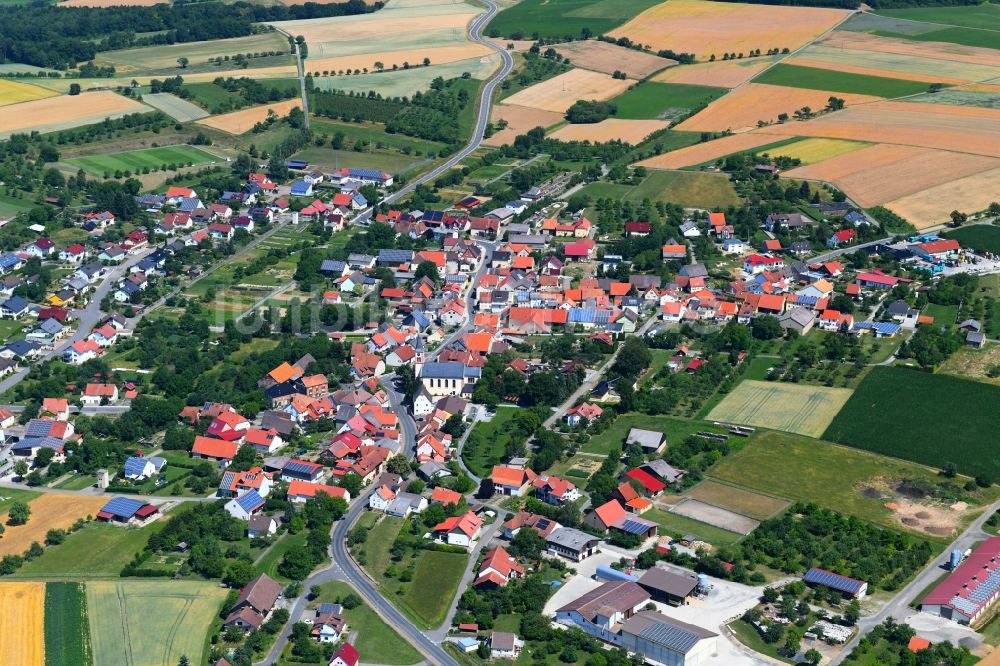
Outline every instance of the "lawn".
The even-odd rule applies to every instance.
[[[384,150],[376,150],[360,152],[345,150],[335,150],[331,148],[310,146],[291,156],[295,159],[308,161],[313,166],[334,169],[346,167],[380,169],[395,173],[399,173],[407,170],[425,158],[405,155],[397,152]]]
[[[580,452],[607,455],[613,447],[624,447],[625,439],[632,428],[651,430],[664,433],[667,447],[682,440],[691,435],[701,431],[724,433],[725,431],[703,421],[681,419],[667,416],[653,416],[637,414],[629,414],[618,417],[608,429],[601,433],[593,436],[581,447]]]
[[[342,133],[347,140],[364,144],[374,144],[376,148],[380,144],[401,150],[409,150],[414,153],[438,153],[445,145],[441,143],[425,140],[400,134],[387,134],[384,130],[384,125],[377,123],[349,123],[316,117],[310,120],[311,129],[318,134],[326,134],[332,137],[338,133]]]
[[[30,201],[11,197],[4,194],[0,194],[0,218],[5,217],[11,217],[20,212],[25,211],[30,209],[32,205]]]
[[[353,609],[345,609],[342,614],[348,622],[351,632],[357,631],[358,635],[353,644],[364,656],[366,662],[390,665],[406,666],[420,662],[423,658],[412,646],[378,616],[367,604],[363,604]],[[347,583],[334,581],[320,586],[321,590],[318,602],[335,602],[342,599],[355,590]]]
[[[85,171],[96,176],[102,176],[106,173],[112,174],[118,171],[128,171],[135,173],[145,169],[156,170],[169,165],[200,165],[216,163],[222,161],[218,157],[193,146],[177,145],[102,155],[92,155],[73,158],[65,160],[70,164],[81,168]]]
[[[102,576],[118,576],[123,567],[130,562],[136,553],[142,550],[150,537],[166,525],[166,520],[162,519],[148,526],[137,529],[125,529],[108,525],[92,523],[67,537],[63,544],[46,549],[43,555],[24,564],[15,575],[19,577],[42,578],[88,578]]]
[[[945,42],[967,46],[987,48],[996,48],[997,40],[997,32],[993,30],[982,30],[964,27],[948,27],[918,34],[889,32],[880,30],[871,31],[874,35],[918,41]]]
[[[987,2],[982,4],[946,7],[935,7],[931,6],[905,9],[878,10],[878,14],[890,17],[925,22],[988,30],[1000,30],[1000,4]]]
[[[204,663],[207,632],[212,628],[228,591],[212,582],[178,581],[98,581],[87,583],[86,591],[89,622],[95,664],[132,664],[139,666],[158,664],[176,664],[185,654],[194,665]]]
[[[437,626],[444,620],[462,577],[468,560],[468,554],[423,550],[418,558],[412,582],[406,584],[406,590],[403,598],[406,604],[428,628]]]
[[[648,8],[658,4],[660,0],[633,0],[629,2],[618,0],[523,0],[501,12],[488,24],[485,32],[490,35],[531,38],[536,35],[541,38],[560,39],[566,37],[578,37],[585,28],[593,34],[601,34],[616,28]]]
[[[647,198],[654,202],[659,201],[669,202],[684,206],[718,209],[739,205],[740,199],[727,175],[719,173],[706,173],[682,171],[651,171],[641,183],[628,192],[625,199],[635,203],[640,203]]]
[[[230,91],[214,83],[208,82],[197,82],[193,83],[185,83],[184,87],[191,95],[191,101],[209,111],[226,104],[237,105],[245,99],[239,92]]]
[[[921,314],[933,317],[935,325],[943,325],[950,326],[957,323],[958,309],[958,305],[946,305],[942,304],[928,303]]]
[[[753,81],[760,83],[834,92],[860,94],[884,97],[898,97],[926,92],[929,87],[927,83],[829,70],[824,69],[779,63],[766,70]]]
[[[391,516],[384,516],[370,531],[363,547],[365,566],[375,577],[380,578],[388,567],[390,563],[390,550],[403,525],[403,519]]]
[[[656,509],[651,509],[643,514],[643,518],[655,522],[660,528],[660,532],[675,536],[694,535],[700,540],[710,543],[718,548],[730,545],[741,539],[741,535],[683,516]]]
[[[285,553],[291,550],[304,547],[307,534],[304,530],[296,534],[290,534],[286,533],[264,553],[256,563],[257,568],[262,572],[277,580],[288,580],[277,573],[277,567]]]
[[[814,437],[821,435],[851,395],[850,389],[821,387],[789,383],[748,380],[742,382],[717,405],[708,416],[708,420],[719,421],[776,429]]]
[[[44,630],[46,663],[55,666],[70,664],[85,666],[93,663],[88,622],[85,589],[83,583],[67,582],[51,582],[46,584],[45,593],[45,605]]]
[[[488,476],[493,466],[501,462],[503,458],[506,444],[508,438],[503,433],[508,430],[507,424],[514,416],[516,408],[506,407],[500,407],[491,421],[478,421],[470,434],[462,453],[465,463],[476,476],[483,477]],[[475,438],[472,447],[468,444]]]
[[[0,341],[5,341],[16,336],[24,329],[26,324],[20,320],[8,319],[2,319],[0,322]]]
[[[895,529],[901,528],[891,510],[884,506],[885,499],[867,496],[861,492],[866,486],[880,481],[910,479],[936,484],[942,481],[933,471],[919,465],[870,453],[850,449],[805,437],[772,431],[763,433],[741,450],[723,459],[709,472],[710,476],[735,485],[798,501],[817,503],[839,512]]]
[[[1000,410],[1000,387],[943,375],[936,375],[901,367],[875,367],[864,379],[824,434],[825,439],[938,467],[954,462],[960,472],[970,475],[984,475],[993,480],[1000,480],[1000,459],[995,454],[996,415]]]
[[[957,240],[963,247],[970,248],[976,251],[1000,254],[1000,228],[986,224],[962,227],[948,232],[943,235],[948,238]]]
[[[612,100],[617,107],[616,117],[628,119],[643,119],[674,118],[694,109],[702,107],[726,93],[726,89],[705,86],[654,82],[644,82]]]

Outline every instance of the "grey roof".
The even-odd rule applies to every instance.
[[[19,296],[13,296],[2,303],[3,307],[13,312],[18,313],[28,308],[29,304],[25,299]]]
[[[554,531],[546,538],[546,542],[553,544],[572,550],[578,551],[586,548],[588,544],[598,542],[599,538],[590,534],[588,534],[574,528],[562,527]]]
[[[421,378],[460,379],[474,377],[478,378],[481,373],[481,369],[476,367],[470,367],[457,362],[433,362],[429,363],[425,363],[421,371]]]
[[[697,574],[655,566],[643,574],[637,581],[639,585],[648,590],[655,590],[664,592],[672,597],[687,597],[698,585]]]
[[[380,264],[397,264],[408,263],[412,261],[415,253],[411,250],[389,249],[380,249],[377,261]]]
[[[659,477],[669,483],[674,482],[683,476],[683,471],[673,467],[665,461],[660,459],[656,459],[648,462],[644,466],[653,472]]]
[[[700,640],[717,636],[717,634],[697,626],[678,621],[653,611],[642,611],[625,621],[622,628],[623,634],[636,636],[644,640],[661,646],[671,651],[685,654],[695,647]]]
[[[452,474],[449,468],[442,463],[434,461],[428,461],[419,466],[417,473],[424,478],[429,479],[439,475],[446,476],[451,476]]]
[[[986,338],[984,334],[979,332],[969,331],[966,337],[966,342],[968,343],[980,345],[985,342]]]
[[[694,263],[680,267],[679,274],[688,277],[708,277],[708,272],[704,264],[698,263]]]
[[[641,447],[655,449],[659,447],[663,440],[663,433],[637,428],[631,428],[626,439],[626,444],[638,443]]]
[[[496,631],[492,633],[490,640],[490,645],[493,650],[504,651],[512,651],[516,648],[517,638],[515,634],[508,632],[500,632]]]
[[[63,330],[62,324],[54,318],[49,318],[40,323],[39,328],[44,332],[52,335],[57,334]]]
[[[815,319],[814,313],[805,308],[795,307],[779,316],[779,322],[785,322],[790,321],[800,325],[804,326]]]

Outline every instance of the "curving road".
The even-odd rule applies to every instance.
[[[347,535],[367,504],[369,492],[354,500],[348,512],[332,529],[330,553],[332,561],[330,566],[315,573],[302,583],[306,593],[311,586],[334,580],[344,580],[352,584],[358,592],[375,611],[408,640],[436,666],[459,666],[458,662],[424,632],[416,626],[380,594],[374,581],[366,575],[351,557],[346,547]],[[481,92],[476,122],[472,136],[466,146],[439,166],[423,174],[384,199],[385,203],[392,204],[413,192],[417,186],[438,177],[479,148],[483,140],[493,96],[497,86],[513,69],[513,59],[505,49],[483,38],[482,30],[499,10],[492,0],[482,0],[488,9],[471,22],[469,29],[470,40],[486,45],[501,55],[502,66],[486,83]],[[267,656],[255,665],[262,666],[276,663],[290,636],[291,628],[305,608],[307,600],[304,594],[291,603],[289,621],[279,635]],[[416,431],[412,419],[401,402],[401,397],[393,390],[388,390],[391,402],[399,416],[402,433],[401,441],[402,451],[409,457],[413,457]],[[374,209],[370,208],[356,217],[356,222],[363,223],[371,218]],[[471,324],[471,308],[466,323],[448,341],[465,332]],[[485,256],[483,264],[474,276],[474,282],[489,263]],[[493,250],[493,244],[482,242],[489,253]],[[474,283],[469,288],[467,299],[471,302]]]

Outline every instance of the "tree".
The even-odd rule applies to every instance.
[[[71,83],[69,87],[69,95],[73,96],[81,94],[81,88],[80,84],[76,83]]]
[[[611,370],[626,377],[635,377],[642,373],[651,364],[652,356],[644,339],[637,337],[628,337],[623,345]]]
[[[775,317],[768,315],[755,317],[752,326],[752,334],[754,338],[764,340],[770,340],[780,337],[783,333],[779,320]]]
[[[435,282],[439,279],[439,275],[437,267],[432,261],[426,260],[419,263],[414,274],[414,279],[419,280],[426,277]]]
[[[187,68],[187,67],[189,63],[189,58],[183,56],[176,59],[180,68]]]
[[[851,601],[845,610],[844,615],[844,619],[852,626],[857,624],[860,618],[861,612],[860,603],[856,599]]]
[[[363,601],[361,597],[354,592],[350,592],[341,600],[341,604],[348,610],[352,610],[362,605]]]
[[[222,581],[231,588],[242,588],[259,574],[253,564],[244,560],[237,560],[229,566]]]
[[[253,446],[240,446],[237,451],[229,467],[232,471],[246,471],[255,465],[257,461],[257,456],[256,451]]]
[[[509,549],[512,555],[529,559],[538,560],[547,547],[544,539],[533,529],[521,529],[511,541]]]
[[[28,473],[29,467],[27,461],[23,460],[19,460],[15,463],[14,468],[15,473],[18,477],[22,478]]]
[[[27,503],[21,500],[16,500],[11,505],[9,510],[7,524],[10,525],[23,525],[27,523],[31,513],[31,509]]]
[[[386,468],[388,472],[399,475],[401,477],[405,478],[410,474],[411,470],[410,465],[405,456],[401,454],[398,454],[391,457],[387,462]]]
[[[187,655],[182,655],[178,663],[178,666],[190,666],[190,661]]]
[[[339,486],[344,489],[350,494],[352,498],[359,496],[362,488],[362,479],[358,474],[351,472],[352,473],[345,474],[339,482]]]
[[[958,227],[965,223],[969,217],[966,214],[962,213],[957,210],[953,210],[950,214],[953,226]]]
[[[815,666],[821,661],[822,655],[819,651],[814,648],[811,648],[804,654],[806,662]]]
[[[375,69],[379,72],[382,72],[385,68],[385,67],[384,63],[380,61],[376,61],[374,64]]]

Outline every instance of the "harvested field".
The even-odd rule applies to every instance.
[[[723,529],[743,535],[748,534],[759,525],[759,521],[732,511],[694,499],[684,499],[669,508],[669,512],[696,520]]]
[[[4,79],[0,79],[0,106],[21,103],[54,96],[58,94],[53,91],[26,83]]]
[[[923,103],[944,104],[962,106],[971,106],[985,108],[1000,109],[1000,89],[993,91],[986,89],[957,88],[942,90],[936,93],[929,93],[909,98],[905,101]],[[988,88],[988,86],[979,86],[979,88]]]
[[[87,605],[95,664],[127,664],[131,666],[158,666],[177,663],[182,655],[187,655],[192,664],[203,663],[207,635],[226,596],[226,590],[214,584],[198,581],[90,581],[86,587]]]
[[[176,59],[182,56],[189,58],[189,67],[205,64],[211,58],[230,56],[241,54],[272,51],[287,52],[289,48],[286,38],[276,32],[267,32],[251,36],[168,45],[160,45],[101,52],[95,60],[97,64],[115,66],[119,76],[147,70],[175,70],[187,80],[190,73],[180,69]],[[209,70],[208,73],[214,76],[224,75],[220,66],[219,71]],[[253,75],[251,70],[240,70],[244,76]]]
[[[64,529],[73,525],[78,519],[96,515],[99,509],[107,502],[107,498],[57,494],[45,494],[29,501],[31,513],[26,525],[14,526],[7,525],[6,530],[0,542],[0,555],[15,554],[19,555],[28,549],[34,541],[44,544],[46,532],[50,529]],[[6,523],[7,511],[0,517],[0,521]]]
[[[657,82],[691,84],[717,87],[734,88],[747,82],[763,70],[778,60],[776,56],[748,59],[732,60],[701,63],[668,69],[654,76],[652,80]]]
[[[375,63],[380,62],[390,71],[394,65],[401,69],[406,62],[411,65],[422,65],[424,58],[429,58],[432,64],[443,64],[488,55],[494,51],[483,44],[469,43],[433,48],[426,48],[386,51],[370,54],[361,54],[321,59],[307,59],[306,64],[307,71],[314,72],[366,69],[372,72],[376,71]]]
[[[997,200],[997,180],[1000,176],[1000,168],[978,173],[933,187],[886,203],[886,207],[909,221],[918,229],[948,222],[950,212],[957,209],[963,212],[976,212],[984,210],[993,202]]]
[[[907,69],[892,69],[885,67],[884,59],[872,54],[873,58],[868,58],[868,54],[859,51],[854,55],[844,52],[838,52],[832,57],[825,58],[821,52],[811,52],[806,56],[789,58],[785,63],[792,65],[855,74],[885,77],[894,77],[898,79],[921,82],[929,84],[936,83],[951,85],[961,85],[968,79],[951,77],[918,71],[911,71]],[[867,62],[874,66],[865,66],[842,61],[848,59]],[[916,69],[918,65],[908,58],[905,64]],[[933,65],[935,61],[930,61],[928,65]]]
[[[579,141],[604,142],[618,139],[631,144],[638,144],[652,133],[668,127],[670,123],[660,120],[632,120],[609,118],[598,123],[592,124],[574,124],[563,126],[552,133],[549,137],[564,141]]]
[[[850,389],[832,388],[773,382],[747,380],[742,382],[717,405],[708,416],[708,420],[734,423],[774,429],[815,437],[820,436],[853,393]]]
[[[684,496],[747,516],[763,520],[781,511],[790,504],[787,500],[766,495],[716,481],[711,479],[707,479],[687,491]]]
[[[564,120],[562,114],[554,112],[507,104],[493,105],[491,113],[491,121],[495,124],[500,120],[505,120],[508,124],[507,128],[495,133],[484,141],[485,145],[496,146],[511,144],[516,136],[522,134],[535,127],[550,127]]]
[[[616,96],[627,90],[631,81],[613,79],[610,75],[577,68],[526,88],[505,99],[502,104],[510,104],[559,113],[563,113],[578,100],[605,100]]]
[[[21,666],[44,666],[44,618],[45,584],[36,582],[0,582],[0,624],[4,629],[0,633],[0,663]]]
[[[0,118],[0,139],[5,138],[16,132],[38,131],[44,133],[100,122],[107,118],[116,118],[132,113],[149,111],[150,108],[132,99],[127,98],[110,91],[83,92],[77,96],[63,95],[5,106]]]
[[[877,36],[862,32],[836,31],[822,41],[822,44],[841,49],[855,49],[871,52],[891,53],[975,65],[987,65],[1000,68],[1000,50],[965,46],[952,43],[940,42],[916,41]]]
[[[846,94],[752,83],[735,90],[716,101],[700,112],[677,126],[678,130],[697,131],[723,131],[729,129],[739,133],[757,127],[758,120],[774,124],[780,114],[787,113],[790,117],[797,110],[808,106],[816,112],[826,106],[830,97],[835,96],[844,99],[847,106],[875,101],[880,98],[864,95]],[[784,126],[796,127],[802,123],[791,123]]]
[[[597,40],[585,40],[565,43],[554,47],[559,55],[567,57],[574,66],[608,74],[620,71],[630,78],[641,80],[662,69],[676,65],[676,61]]]
[[[711,141],[697,144],[640,161],[635,165],[655,169],[677,169],[709,162],[733,153],[749,150],[777,142],[781,138],[763,134],[755,133],[753,134],[739,134],[725,137]]]
[[[635,42],[649,45],[655,50],[665,49],[696,54],[699,59],[707,59],[713,54],[749,52],[754,49],[787,48],[794,51],[831,28],[848,15],[846,11],[834,9],[710,2],[703,0],[669,0],[647,10],[629,22],[608,34],[614,37],[626,37]]]
[[[808,121],[769,126],[762,131],[770,135],[793,136],[813,136],[917,146],[1000,157],[1000,111],[992,109],[931,104],[922,104],[898,101],[882,101],[876,103],[860,105]]]
[[[301,108],[301,100],[293,99],[268,105],[251,108],[207,118],[197,121],[200,124],[234,134],[241,134],[248,131],[257,123],[266,119],[269,111],[273,110],[279,117],[287,115],[293,108]]]
[[[833,183],[862,207],[871,207],[973,174],[1000,166],[1000,160],[984,156],[950,152],[910,146],[879,144],[855,152],[841,155],[818,163],[789,170],[784,175],[790,178],[817,180]]]
[[[419,0],[413,2],[393,0],[377,12],[368,14],[275,22],[274,26],[290,34],[303,36],[309,46],[310,59],[320,60],[352,55],[369,55],[378,60],[378,55],[387,51],[428,49],[455,44],[468,44],[467,26],[472,18],[482,12],[482,8],[464,2]]]
[[[773,155],[799,159],[803,166],[821,162],[837,156],[859,150],[869,145],[865,143],[836,139],[808,138],[771,151]]]
[[[209,116],[208,112],[198,106],[169,93],[143,94],[143,101],[173,118],[179,122],[189,122]]]

